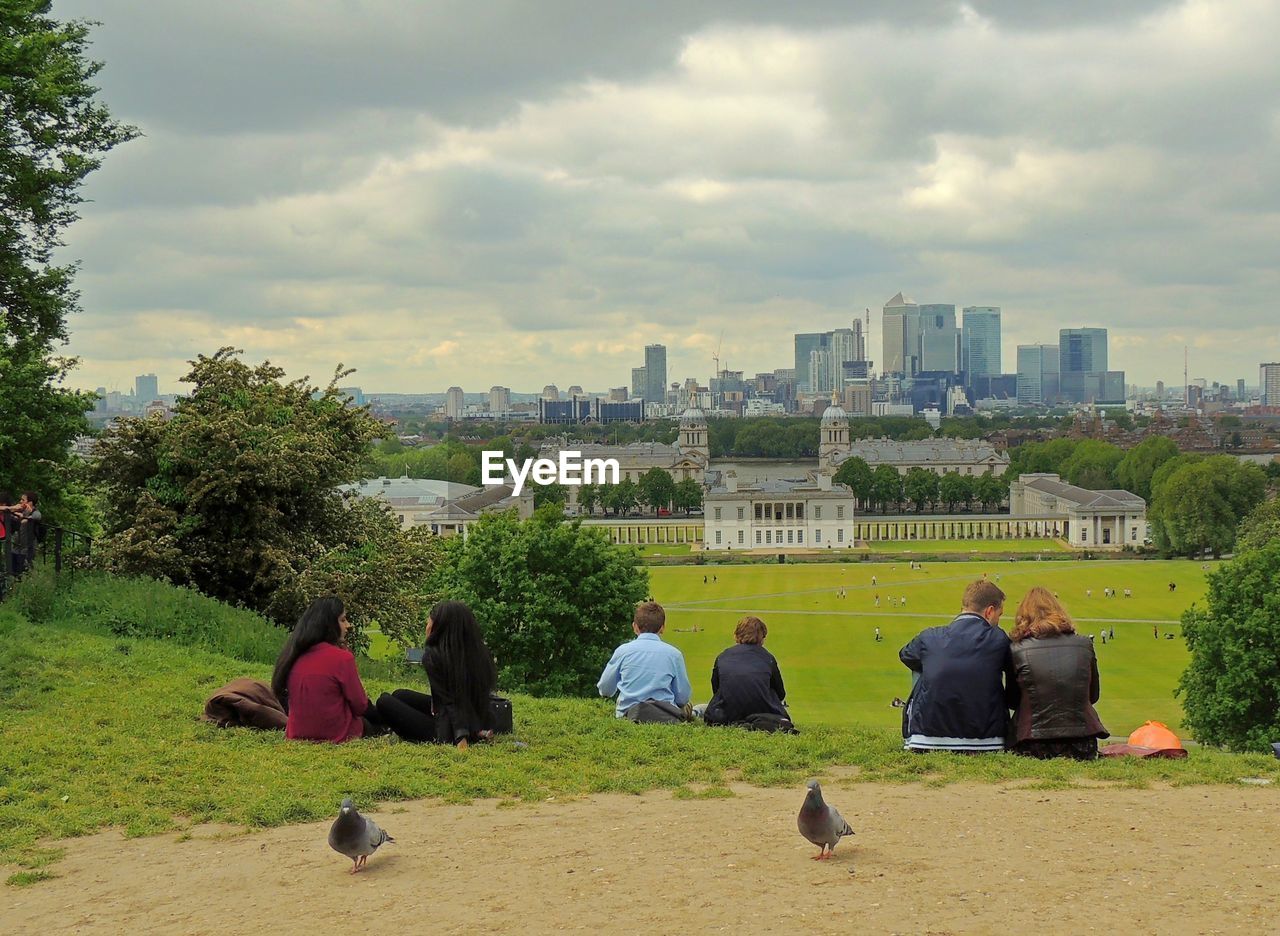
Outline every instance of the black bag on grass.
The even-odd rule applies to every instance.
[[[514,732],[512,703],[509,699],[491,694],[489,706],[490,727],[497,734],[505,734]]]

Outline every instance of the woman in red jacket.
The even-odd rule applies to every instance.
[[[348,624],[343,603],[336,597],[317,598],[302,616],[282,648],[273,673],[272,689],[288,713],[286,738],[339,742],[380,733],[377,723],[365,717],[371,707],[357,671],[353,655],[344,645]]]

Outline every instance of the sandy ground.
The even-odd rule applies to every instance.
[[[803,791],[736,787],[733,799],[681,800],[664,791],[639,797],[611,795],[531,805],[400,803],[369,811],[397,839],[371,858],[365,873],[349,875],[350,862],[327,849],[327,822],[249,833],[213,827],[129,841],[115,831],[69,842],[55,880],[0,893],[0,931],[7,933],[447,933],[544,933],[561,931],[631,933],[1280,933],[1280,853],[1275,846],[1280,792],[1273,788],[1087,789],[1048,792],[993,786],[842,785],[832,782],[826,792],[855,828],[831,861],[815,862],[794,824]]]

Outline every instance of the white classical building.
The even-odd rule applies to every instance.
[[[1063,482],[1058,474],[1023,474],[1010,486],[1010,514],[1015,515],[1029,515],[1055,518],[1061,521],[1061,535],[1072,547],[1105,550],[1116,550],[1144,545],[1149,536],[1146,514],[1146,502],[1136,494],[1120,490],[1089,490]]]
[[[991,443],[981,440],[940,438],[912,441],[897,441],[883,438],[855,440],[842,451],[834,452],[829,461],[822,462],[834,469],[850,457],[860,457],[873,469],[883,464],[891,465],[904,475],[912,468],[920,467],[941,475],[951,473],[967,475],[1004,474],[1009,464],[1008,453],[997,450]],[[827,430],[824,424],[824,437]]]
[[[426,479],[405,478],[373,478],[358,484],[344,486],[339,490],[386,501],[404,529],[426,526],[437,535],[450,536],[465,532],[467,526],[484,513],[515,508],[521,520],[533,516],[533,494],[528,488],[518,497],[514,496],[512,486],[505,484],[481,488],[461,483]]]
[[[812,480],[771,480],[740,484],[734,472],[730,471],[704,494],[705,533],[704,548],[708,550],[810,550],[851,548],[854,544],[852,529],[856,500],[846,485],[832,483],[830,476],[819,474]]]

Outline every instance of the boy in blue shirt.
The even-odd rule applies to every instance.
[[[657,703],[644,706],[646,715],[653,709],[669,712],[673,709],[684,709],[690,704],[691,688],[683,656],[678,649],[663,642],[660,636],[665,629],[665,612],[657,602],[647,601],[637,607],[633,620],[633,630],[637,638],[617,648],[603,671],[597,687],[602,698],[617,695],[616,717],[624,717],[634,707],[643,703]],[[680,721],[674,716],[668,719],[643,717],[632,720]]]

